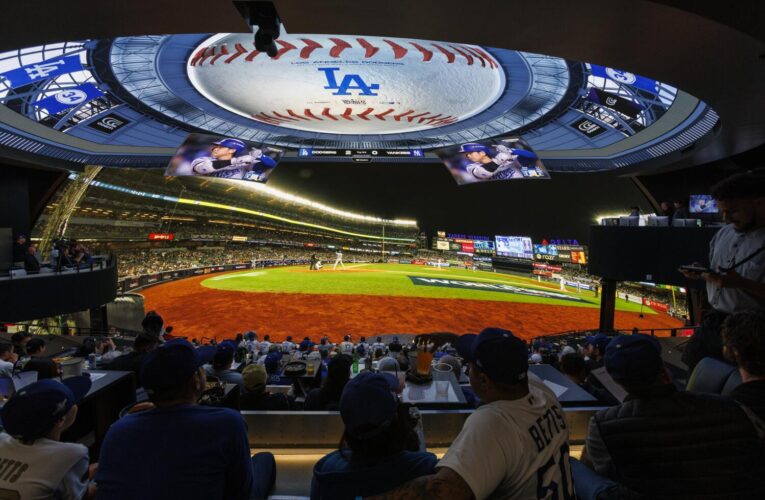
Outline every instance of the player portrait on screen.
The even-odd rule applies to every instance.
[[[718,211],[716,200],[710,195],[691,195],[689,205],[690,213],[717,213]]]
[[[466,143],[460,145],[457,149],[449,148],[435,152],[443,159],[458,184],[468,184],[480,182],[529,178],[545,178],[549,177],[541,161],[538,157],[525,142],[517,138]]]
[[[283,151],[263,145],[258,145],[234,138],[222,138],[211,136],[192,134],[179,149],[167,168],[166,175],[173,176],[190,175],[265,182],[283,154]]]

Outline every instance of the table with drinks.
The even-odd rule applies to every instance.
[[[289,378],[294,381],[298,392],[297,396],[305,397],[315,383],[318,376],[320,378],[322,361],[319,359],[301,359],[297,360],[286,360],[284,361],[280,371],[280,377]],[[298,375],[288,373],[284,370],[288,364],[295,361],[299,361],[305,364],[305,371]]]
[[[430,373],[423,368],[425,374],[418,377],[407,376],[408,372],[400,371],[396,372],[390,371],[385,372],[397,377],[402,388],[401,395],[401,400],[424,409],[454,409],[467,408],[468,405],[456,376],[451,371],[451,366],[437,363],[428,367]],[[376,370],[377,362],[367,363],[362,358],[358,369],[352,368],[351,377],[355,376],[361,371],[368,369]]]
[[[424,409],[454,409],[467,408],[468,404],[457,379],[460,374],[453,373],[451,365],[434,362],[433,344],[420,344],[416,349],[409,352],[410,369],[415,369],[406,378],[404,387],[401,396],[403,401]]]

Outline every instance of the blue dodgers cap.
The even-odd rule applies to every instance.
[[[528,351],[524,342],[515,336],[511,331],[497,328],[486,328],[478,335],[470,334],[461,336],[457,341],[455,346],[460,356],[468,362],[473,364],[493,381],[501,383],[516,383],[526,380],[528,367]]]
[[[220,343],[216,346],[215,352],[212,360],[213,364],[222,365],[229,364],[234,361],[234,357],[237,347],[236,343],[229,340],[227,340]]]
[[[393,392],[398,388],[398,381],[395,376],[388,373],[376,373],[367,371],[359,374],[348,382],[343,391],[340,401],[340,413],[348,434],[352,437],[359,439],[367,439],[378,435],[391,425],[396,414],[398,404]]]
[[[477,143],[467,143],[460,146],[459,153],[479,152],[483,152],[490,156],[491,150],[487,146]]]
[[[616,382],[631,384],[649,385],[653,383],[663,367],[663,362],[661,356],[661,346],[658,340],[651,336],[643,334],[635,334],[631,335],[620,335],[614,338],[608,345],[605,352],[604,363],[607,371]]]
[[[212,144],[236,150],[237,154],[246,148],[246,144],[242,141],[238,139],[231,138],[228,138],[217,141]]]
[[[599,332],[598,334],[587,336],[585,340],[585,345],[591,345],[598,348],[600,350],[601,354],[605,352],[608,345],[611,342],[612,338],[605,335]]]
[[[86,375],[67,378],[62,381],[52,379],[45,379],[26,386],[13,395],[6,403],[2,409],[1,418],[6,432],[17,439],[26,440],[34,440],[45,436],[50,432],[57,421],[68,413],[72,406],[81,401],[90,389],[92,380]]]
[[[179,385],[188,380],[198,368],[212,360],[217,350],[214,346],[205,346],[197,348],[184,339],[175,339],[165,343],[160,347],[150,352],[143,363],[141,368],[140,377],[143,387],[149,390],[161,389]]]

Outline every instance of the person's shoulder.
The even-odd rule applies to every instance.
[[[188,408],[189,417],[198,421],[200,425],[209,425],[214,426],[220,432],[224,434],[226,430],[231,431],[237,431],[241,428],[244,428],[244,422],[241,413],[229,408],[195,405]]]
[[[406,463],[411,465],[413,468],[417,467],[434,468],[438,461],[438,457],[434,454],[430,452],[422,452],[404,451],[401,460]]]
[[[44,451],[47,454],[55,455],[58,459],[74,461],[82,457],[88,457],[88,448],[81,443],[62,442],[49,439],[40,439],[34,442],[33,447],[37,447],[40,451]]]
[[[542,379],[535,375],[533,376],[529,376],[528,379],[529,393],[543,393],[547,396],[551,396],[555,398],[554,392],[546,385]]]
[[[736,395],[743,394],[749,394],[759,396],[759,398],[765,400],[765,380],[758,380],[749,382],[742,383],[737,386],[731,391],[730,396],[731,398],[735,398]]]
[[[712,243],[722,238],[727,238],[731,236],[736,233],[735,229],[733,224],[726,224],[719,229],[712,238]]]
[[[7,446],[11,445],[14,441],[14,438],[5,432],[4,431],[0,431],[0,447]]]
[[[317,461],[314,467],[314,472],[328,472],[340,470],[347,468],[350,463],[341,450],[336,450],[330,453],[329,453]]]

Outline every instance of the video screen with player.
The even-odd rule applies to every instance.
[[[717,201],[711,195],[705,194],[700,195],[691,195],[689,201],[689,213],[718,213]]]
[[[555,244],[539,245],[533,244],[535,260],[553,261],[577,264],[587,264],[587,250],[585,246],[579,245],[562,245]]]
[[[164,174],[168,176],[201,176],[250,181],[265,183],[284,154],[284,150],[263,144],[259,144],[231,137],[197,134],[190,134],[170,161]]]
[[[527,142],[518,137],[509,137],[465,143],[446,148],[438,149],[434,151],[445,164],[456,181],[460,185],[492,181],[549,178],[549,174],[539,158]]]
[[[520,236],[503,236],[495,235],[496,249],[497,256],[512,257],[531,260],[534,258],[532,241],[530,237]]]
[[[493,255],[495,252],[495,242],[488,240],[475,240],[474,243],[475,253],[489,254]]]

